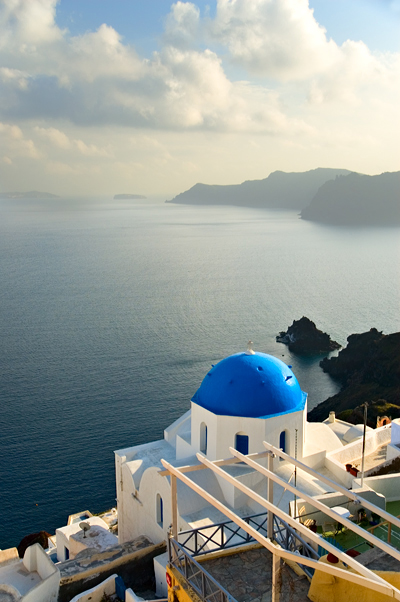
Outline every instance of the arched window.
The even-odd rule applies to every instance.
[[[279,442],[279,447],[283,452],[288,453],[288,438],[286,430],[285,430],[280,433]],[[280,462],[281,461],[284,459],[280,458]]]
[[[156,520],[158,524],[162,529],[163,527],[163,501],[161,495],[157,493],[156,500]]]
[[[203,454],[207,454],[207,426],[203,421],[200,426],[200,450]]]
[[[283,450],[282,451],[286,453],[286,431],[282,431],[280,434],[279,443],[279,448]]]
[[[249,452],[249,436],[242,432],[240,432],[235,435],[235,449],[246,456]]]

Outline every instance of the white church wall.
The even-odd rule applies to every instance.
[[[190,432],[181,435],[177,435],[175,440],[176,442],[176,458],[177,460],[195,455],[198,450],[197,450],[191,445],[191,441]]]
[[[173,423],[164,430],[164,439],[170,443],[170,444],[175,446],[175,442],[176,436],[182,432],[190,431],[191,429],[190,425],[191,421],[191,410],[189,410],[179,418]]]
[[[171,516],[170,487],[168,479],[159,475],[160,467],[150,467],[142,475],[138,497],[138,501],[131,496],[130,504],[125,495],[125,515],[123,520],[125,527],[123,534],[123,539],[119,538],[119,542],[128,541],[140,535],[145,535],[155,543],[159,543],[166,539],[166,534],[171,521]],[[157,516],[157,494],[162,498],[162,523]],[[125,494],[130,492],[126,490]],[[129,509],[127,513],[127,506]]]
[[[249,438],[249,453],[264,451],[263,442],[265,440],[278,447],[280,443],[280,435],[282,431],[286,431],[286,452],[294,456],[295,448],[295,433],[297,428],[297,458],[303,458],[305,412],[301,411],[265,419],[230,416],[219,416],[192,402],[192,435],[191,439],[193,450],[200,451],[201,445],[201,426],[204,422],[207,426],[207,457],[211,460],[223,459],[230,456],[229,447],[235,447],[235,437],[237,433],[247,434]]]

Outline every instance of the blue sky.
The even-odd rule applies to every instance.
[[[122,35],[127,43],[132,43],[141,48],[144,53],[149,54],[157,47],[157,40],[162,35],[165,19],[169,12],[172,2],[168,0],[117,0],[113,2],[106,0],[61,0],[57,13],[57,22],[62,28],[67,27],[73,35],[81,34],[88,30],[96,30],[103,22],[111,25]],[[400,51],[400,3],[386,0],[314,0],[309,3],[318,22],[326,28],[328,37],[332,37],[338,44],[342,44],[346,39],[363,40],[371,50],[388,51]],[[204,15],[208,12],[211,16],[215,14],[216,2],[203,1],[195,3]]]
[[[236,183],[247,179],[264,178],[273,170],[300,171],[321,166],[346,168],[370,174],[398,170],[398,155],[400,84],[400,0],[221,0],[192,2],[153,0],[0,0],[0,190],[41,189],[62,194],[81,194],[127,192],[171,196],[200,181],[208,183]]]

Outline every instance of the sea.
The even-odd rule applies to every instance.
[[[25,535],[42,530],[53,533],[57,527],[65,525],[69,514],[88,509],[94,514],[115,506],[114,450],[163,438],[163,429],[191,407],[189,402],[211,365],[227,356],[246,349],[250,339],[254,349],[277,356],[291,366],[308,398],[309,409],[338,391],[338,385],[319,368],[320,357],[300,357],[292,354],[274,337],[304,315],[344,346],[348,335],[375,327],[387,334],[400,330],[399,302],[400,298],[399,228],[346,228],[321,225],[301,220],[297,212],[222,206],[188,206],[165,203],[163,199],[125,200],[97,197],[50,200],[0,200],[0,549],[16,545]]]

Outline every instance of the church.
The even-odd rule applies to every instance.
[[[271,444],[349,488],[359,484],[357,465],[361,459],[363,427],[336,419],[333,411],[323,423],[308,423],[307,418],[307,394],[303,392],[290,366],[273,356],[254,351],[249,344],[247,351],[234,354],[211,366],[191,400],[191,409],[164,430],[164,439],[115,451],[117,500],[119,523],[119,542],[124,543],[144,534],[155,543],[166,540],[172,520],[170,477],[159,474],[163,471],[162,458],[175,467],[200,464],[195,454],[200,452],[212,461],[229,458],[231,446],[245,455],[265,451],[263,440]],[[179,531],[203,527],[223,521],[225,517],[182,482],[178,482],[177,513]],[[257,504],[224,479],[208,470],[194,470],[189,473],[190,478],[236,512],[238,516],[246,517],[260,511]],[[386,447],[385,460],[390,460],[400,453],[397,440],[399,429],[386,424],[378,429],[368,429],[366,440],[366,454],[372,456],[377,448]],[[266,495],[266,483],[260,474],[244,463],[223,467],[226,471],[261,495]],[[296,477],[298,487],[313,497],[328,495],[330,489],[303,472],[298,470]],[[287,511],[293,501],[293,494],[278,486],[274,490],[274,504]],[[274,458],[274,471],[289,483],[293,478],[293,465],[283,459]],[[378,506],[385,508],[385,497],[370,488],[371,497]]]

